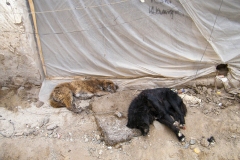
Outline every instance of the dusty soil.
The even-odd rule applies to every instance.
[[[227,159],[234,160],[240,159],[240,105],[237,99],[226,93],[222,90],[216,94],[212,89],[204,87],[199,87],[195,90],[189,89],[180,95],[184,100],[187,105],[188,112],[186,118],[186,129],[181,131],[186,137],[186,141],[183,143],[178,142],[174,134],[167,128],[163,125],[155,121],[151,126],[149,134],[145,137],[141,136],[133,137],[129,140],[110,146],[105,142],[103,131],[96,122],[96,115],[111,114],[102,108],[108,109],[112,106],[124,115],[123,116],[126,120],[126,110],[132,98],[136,96],[139,91],[123,91],[91,100],[91,107],[87,107],[79,114],[73,113],[64,108],[57,109],[50,107],[47,101],[43,104],[37,100],[37,95],[39,88],[34,88],[28,89],[22,88],[13,90],[6,88],[0,89],[0,160],[6,160],[10,159],[15,160],[39,159],[60,160],[90,159],[88,160],[98,159],[111,160],[109,159],[142,160],[185,160],[200,159],[223,160]],[[213,136],[216,142],[213,145],[206,140]],[[119,136],[124,134],[125,130],[118,130]]]

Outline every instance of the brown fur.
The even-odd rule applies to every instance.
[[[79,80],[60,84],[55,87],[50,96],[50,105],[55,108],[64,107],[65,107],[71,111],[75,112],[79,112],[76,108],[73,103],[74,97],[78,97],[82,99],[88,99],[93,97],[94,96],[100,96],[115,92],[116,92],[117,87],[113,82],[108,80],[89,79],[87,80]]]

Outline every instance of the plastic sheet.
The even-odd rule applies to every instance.
[[[170,78],[181,83],[202,76],[207,75],[215,71],[216,65],[222,63],[228,63],[232,76],[239,79],[240,57],[239,53],[240,31],[240,6],[238,0],[222,1],[211,0],[203,3],[197,1],[179,0],[147,0],[143,3],[139,0],[79,0],[75,1],[61,0],[57,1],[47,0],[34,1],[35,11],[45,64],[47,72],[47,77],[99,76],[103,76],[116,79],[133,79],[137,77],[150,77],[149,80],[153,77],[163,77]],[[168,85],[174,84],[166,81]],[[49,81],[44,81],[44,85]]]

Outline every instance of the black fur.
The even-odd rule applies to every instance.
[[[141,92],[131,103],[128,112],[128,120],[127,127],[132,128],[136,128],[141,130],[142,135],[147,135],[149,131],[149,125],[152,124],[155,119],[161,123],[164,124],[172,130],[176,135],[179,140],[179,141],[183,141],[185,136],[180,132],[179,128],[174,125],[175,120],[176,121],[180,121],[180,125],[183,126],[185,125],[185,121],[184,117],[186,116],[187,110],[185,105],[180,97],[174,92],[171,89],[167,88],[158,88],[154,89],[148,89]]]

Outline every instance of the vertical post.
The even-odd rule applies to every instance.
[[[46,78],[47,76],[46,69],[43,56],[42,51],[41,43],[40,38],[38,32],[37,24],[36,19],[35,10],[33,0],[28,0],[29,6],[30,6],[30,10],[32,15],[34,26],[35,33],[37,44],[40,57],[42,64],[43,69],[45,76]]]

